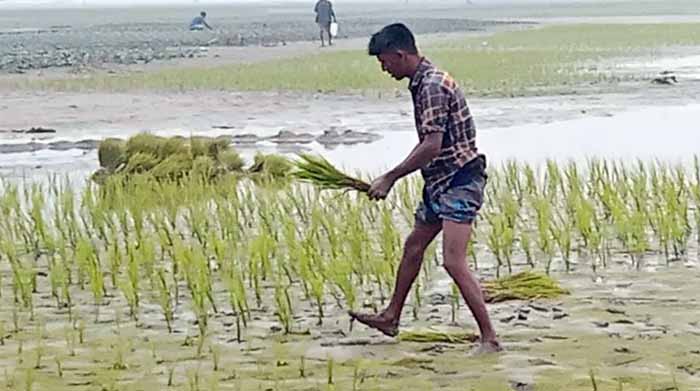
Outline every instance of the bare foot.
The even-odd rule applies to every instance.
[[[498,341],[490,341],[488,342],[481,342],[479,346],[470,352],[470,356],[480,356],[488,354],[497,353],[503,351],[502,347]]]
[[[398,328],[398,324],[392,320],[386,319],[381,314],[377,315],[373,314],[364,314],[351,311],[350,310],[349,314],[353,320],[356,320],[365,325],[372,328],[378,330],[384,334],[388,336],[393,337],[397,336],[399,332]]]

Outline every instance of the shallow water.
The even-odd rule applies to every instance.
[[[511,159],[537,164],[544,163],[547,159],[584,161],[593,157],[626,160],[661,160],[668,163],[690,163],[700,149],[700,136],[696,123],[700,115],[700,103],[682,106],[640,107],[609,116],[580,118],[543,124],[535,123],[504,127],[485,127],[478,131],[478,146],[492,165]],[[377,142],[330,147],[314,142],[308,144],[278,145],[268,141],[238,147],[249,160],[256,151],[290,154],[302,150],[311,150],[326,156],[331,162],[351,171],[356,170],[376,174],[399,163],[417,142],[415,131],[411,130],[407,119],[400,121],[397,114],[387,116],[388,123],[380,123],[381,116],[375,113],[353,116],[341,125],[361,131],[375,131],[383,137]],[[39,175],[46,173],[88,173],[98,168],[96,150],[70,149],[0,154],[0,172],[13,177]],[[231,134],[231,130],[213,130],[194,132],[182,129],[162,129],[153,133],[164,135],[182,135],[199,134],[211,136]],[[37,141],[43,143],[91,139],[83,131]],[[271,130],[256,124],[256,130],[246,127],[235,134],[248,133],[270,135],[279,130],[279,122]],[[100,137],[126,137],[130,134],[123,130],[101,131]],[[11,139],[0,139],[1,144],[18,144],[23,143],[15,136]],[[382,132],[378,129],[395,129]]]

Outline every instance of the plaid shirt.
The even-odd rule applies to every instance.
[[[476,131],[472,116],[463,93],[454,80],[449,74],[438,69],[426,59],[422,59],[415,74],[411,80],[409,86],[413,99],[415,122],[420,142],[422,142],[426,135],[438,132],[444,133],[440,154],[421,170],[429,197],[434,200],[438,198],[440,194],[448,189],[455,174],[467,163],[478,157],[475,141]]]

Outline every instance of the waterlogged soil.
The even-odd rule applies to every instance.
[[[124,297],[107,283],[109,294],[97,309],[88,290],[73,289],[72,323],[66,308],[57,308],[50,294],[46,277],[39,273],[34,320],[30,320],[27,311],[18,312],[16,333],[13,300],[7,263],[2,264],[3,283],[0,316],[4,339],[0,349],[0,366],[5,370],[0,386],[10,390],[25,389],[28,377],[33,380],[33,390],[128,390],[165,389],[169,382],[177,390],[206,389],[235,390],[325,390],[329,389],[388,390],[412,389],[481,390],[591,390],[591,369],[600,390],[618,389],[619,383],[631,390],[694,389],[700,389],[700,319],[696,311],[700,292],[697,247],[692,245],[689,257],[666,265],[659,255],[647,254],[641,271],[634,270],[626,256],[617,254],[607,269],[594,273],[582,265],[569,274],[559,271],[553,274],[572,294],[551,300],[514,301],[489,305],[489,310],[505,349],[504,353],[473,357],[469,353],[476,346],[470,343],[440,342],[417,343],[386,337],[359,324],[351,325],[345,311],[330,294],[325,297],[323,325],[318,325],[317,308],[305,300],[298,284],[292,288],[294,316],[292,334],[285,336],[274,314],[273,287],[266,286],[261,307],[253,305],[252,320],[238,335],[236,318],[228,305],[228,295],[222,285],[215,288],[218,313],[211,312],[208,335],[201,356],[197,356],[198,330],[184,285],[175,314],[172,333],[168,333],[157,299],[144,292],[137,322],[130,319]],[[453,322],[451,290],[445,271],[432,260],[421,276],[422,305],[417,308],[411,295],[400,326],[403,331],[440,331],[448,333],[478,333],[474,322],[462,301]],[[480,279],[494,278],[492,261],[479,246],[477,251]],[[366,312],[383,305],[360,296]],[[144,279],[142,292],[152,291]]]

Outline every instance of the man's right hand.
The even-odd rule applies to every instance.
[[[385,174],[377,178],[372,182],[368,191],[368,195],[370,199],[375,200],[385,199],[388,195],[395,182],[393,178],[387,174]]]

